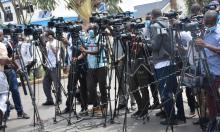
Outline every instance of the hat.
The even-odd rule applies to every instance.
[[[219,5],[219,2],[215,0],[212,1],[207,5],[212,6]]]

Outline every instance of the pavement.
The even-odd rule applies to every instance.
[[[36,102],[39,112],[40,116],[43,121],[44,125],[44,129],[40,129],[38,123],[34,128],[33,111],[33,107],[30,95],[24,96],[22,87],[20,88],[20,92],[22,100],[23,107],[25,112],[32,117],[29,119],[17,119],[16,110],[12,110],[11,113],[10,118],[7,124],[6,132],[43,132],[41,131],[50,132],[122,132],[123,128],[124,114],[125,111],[123,110],[119,112],[119,116],[115,118],[114,123],[111,123],[108,116],[107,120],[106,127],[103,127],[104,119],[95,119],[95,117],[87,116],[77,120],[76,116],[71,118],[71,125],[68,125],[67,120],[57,116],[57,123],[54,123],[53,119],[55,115],[55,106],[42,106],[42,103],[45,102],[45,96],[43,92],[42,84],[40,83],[36,85],[35,92]],[[131,118],[131,112],[127,116],[127,132],[166,132],[166,127],[159,124],[161,120],[160,118],[155,116],[155,114],[158,110],[149,111],[150,120],[148,121],[138,120]],[[199,127],[192,124],[193,121],[197,120],[198,117],[187,120],[187,123],[174,126],[174,132],[201,132],[201,129]],[[63,102],[60,106],[61,110],[65,108],[66,97],[63,96]],[[189,112],[189,108],[185,102],[184,104],[186,112],[186,116]],[[66,89],[67,84],[67,80],[63,78],[62,83]],[[77,111],[80,111],[80,106],[78,103],[76,106]],[[114,91],[112,88],[111,93],[111,97],[114,97]],[[186,97],[183,93],[184,101],[186,101]],[[112,101],[112,106],[114,106],[114,101]],[[63,116],[68,117],[68,114]],[[168,132],[171,132],[170,128]]]

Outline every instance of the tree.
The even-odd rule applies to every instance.
[[[65,0],[65,1],[67,4],[69,8],[70,9],[74,10],[82,19],[88,21],[90,16],[91,16],[92,11],[95,10],[96,6],[95,8],[94,3],[97,1],[95,0]],[[107,5],[109,9],[109,12],[110,14],[122,12],[122,9],[117,5],[122,1],[120,0],[104,0],[104,1]]]
[[[60,0],[31,0],[33,1],[27,0],[11,0],[11,2],[15,11],[18,24],[28,24],[33,14],[28,12],[27,11],[30,5],[34,6],[35,10],[36,8],[49,11],[53,11],[57,7]],[[81,18],[85,21],[89,21],[89,16],[90,18],[91,14],[95,7],[94,6],[94,2],[97,0],[64,0],[68,6],[68,8],[75,11],[79,16]],[[121,8],[117,5],[122,1],[120,0],[104,0],[109,8],[109,13],[113,13],[122,12]],[[1,1],[0,2],[0,9],[4,12],[2,13],[6,14],[5,10]]]
[[[171,5],[171,9],[176,10],[177,10],[177,1],[175,0],[170,0]]]
[[[211,1],[213,0],[186,0],[186,4],[188,13],[190,13],[190,9],[192,4],[197,3],[201,5],[203,8],[205,4],[206,5]]]

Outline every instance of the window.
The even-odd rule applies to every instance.
[[[5,13],[4,16],[5,22],[8,22],[13,21],[13,14],[12,14],[10,6],[6,7],[5,8],[6,15]]]

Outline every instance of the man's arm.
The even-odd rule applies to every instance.
[[[12,63],[12,59],[8,58],[0,58],[0,64],[3,65],[11,64]]]
[[[80,48],[80,51],[86,54],[97,55],[98,55],[99,51],[99,49],[97,47],[96,50],[92,51],[86,50],[82,45]]]
[[[206,48],[213,52],[217,54],[220,54],[220,48],[216,47],[213,46],[207,43],[203,40],[199,38],[200,39],[196,39],[195,43],[196,41],[196,45],[200,46],[204,48]]]

